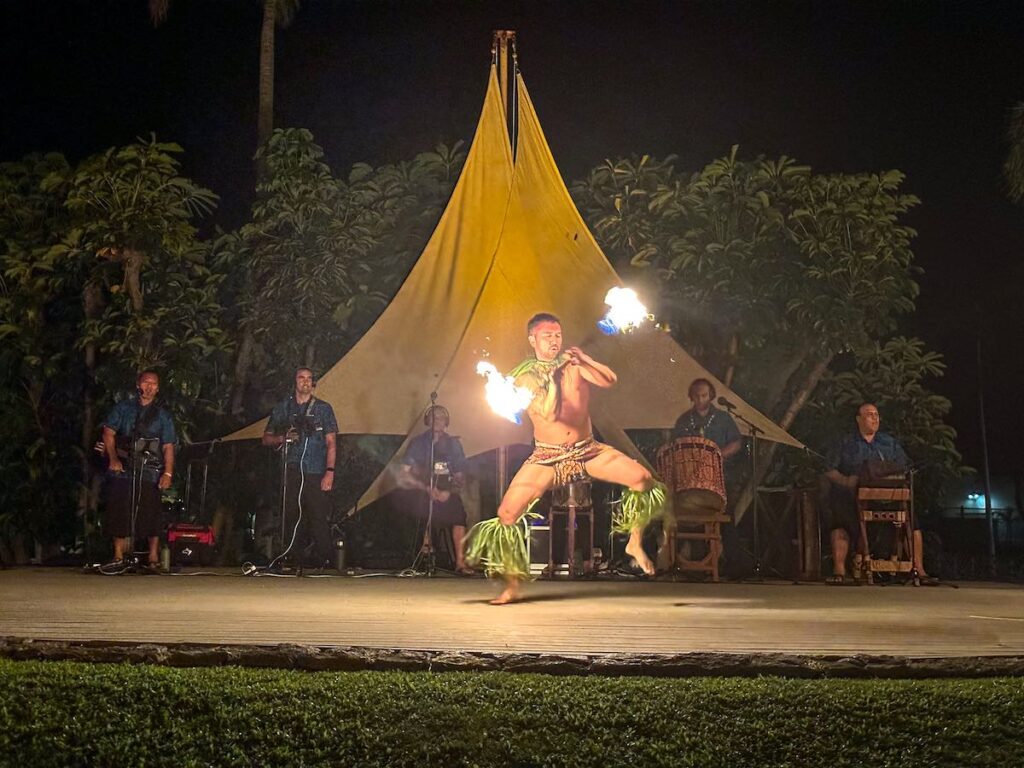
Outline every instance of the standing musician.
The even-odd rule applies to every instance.
[[[626,550],[647,575],[654,574],[654,566],[643,551],[641,537],[646,524],[661,514],[665,499],[665,489],[642,465],[613,448],[595,441],[588,409],[591,387],[608,388],[616,384],[616,374],[607,366],[594,360],[576,346],[562,351],[562,330],[558,317],[543,312],[532,317],[527,325],[528,341],[535,354],[511,371],[517,386],[529,388],[534,397],[527,410],[533,424],[535,448],[512,481],[499,506],[497,518],[481,522],[470,532],[469,562],[482,562],[488,575],[502,575],[506,588],[491,604],[506,604],[520,599],[520,584],[529,574],[524,527],[516,524],[540,497],[552,487],[588,477],[628,486],[612,522],[615,530],[631,534]]]
[[[673,439],[681,437],[701,437],[713,441],[721,450],[723,463],[739,452],[742,444],[741,435],[735,422],[730,414],[717,408],[713,403],[716,397],[714,385],[707,378],[695,378],[688,387],[688,396],[693,406],[679,417],[674,426],[672,434]]]
[[[322,567],[332,560],[332,541],[329,520],[331,506],[328,494],[333,487],[335,467],[337,422],[331,405],[313,396],[314,378],[311,368],[301,367],[295,371],[294,392],[274,407],[262,438],[262,445],[280,448],[285,451],[285,480],[288,491],[284,510],[285,552],[295,543],[299,545],[299,551],[312,550],[314,567]]]
[[[159,569],[159,537],[161,533],[161,491],[170,487],[174,470],[176,435],[171,415],[156,403],[160,381],[156,371],[146,370],[138,373],[136,395],[115,404],[103,424],[102,441],[108,462],[105,512],[103,522],[104,528],[113,538],[114,562],[124,562],[131,535],[148,540],[148,566],[153,569]],[[133,498],[133,482],[129,471],[140,468],[131,466],[133,461],[144,461],[137,453],[136,442],[140,439],[159,440],[160,454],[145,462],[139,474],[141,485],[134,489],[137,494],[136,516],[134,530],[132,524]]]

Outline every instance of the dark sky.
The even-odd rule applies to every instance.
[[[1024,300],[1024,209],[1006,201],[1000,170],[1006,151],[1004,132],[1011,105],[1024,99],[1024,3],[1014,2],[568,2],[357,2],[305,0],[291,27],[278,35],[276,125],[310,127],[337,172],[357,161],[378,164],[405,159],[442,141],[471,137],[485,88],[492,28],[518,29],[521,68],[564,177],[574,179],[605,157],[636,153],[677,154],[680,169],[695,170],[739,142],[743,156],[786,154],[823,172],[901,169],[908,177],[904,188],[923,199],[909,221],[920,233],[913,250],[924,273],[917,313],[904,327],[946,355],[950,371],[937,388],[954,400],[953,420],[967,461],[980,467],[975,343],[982,337],[993,471],[1021,473],[1024,371],[1019,304]],[[151,133],[184,145],[186,173],[223,196],[219,224],[235,227],[247,211],[255,130],[260,2],[175,0],[165,26],[151,29],[144,0],[7,3],[0,38],[0,161],[35,150],[60,150],[73,159]]]

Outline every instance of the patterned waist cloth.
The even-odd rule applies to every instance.
[[[555,485],[559,486],[580,480],[589,479],[584,464],[610,448],[608,446],[595,440],[592,435],[576,443],[552,444],[535,441],[535,449],[524,463],[553,467],[555,471]]]

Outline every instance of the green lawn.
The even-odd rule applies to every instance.
[[[179,669],[160,667],[0,660],[0,765],[39,768],[46,766],[603,766],[764,766],[768,765],[943,766],[1024,766],[1024,685],[1020,679],[898,681],[707,678],[683,679],[570,677],[498,673],[317,673],[231,668]]]

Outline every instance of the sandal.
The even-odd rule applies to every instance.
[[[853,583],[853,579],[849,578],[845,575],[834,574],[825,578],[825,584],[833,586],[843,586]]]

